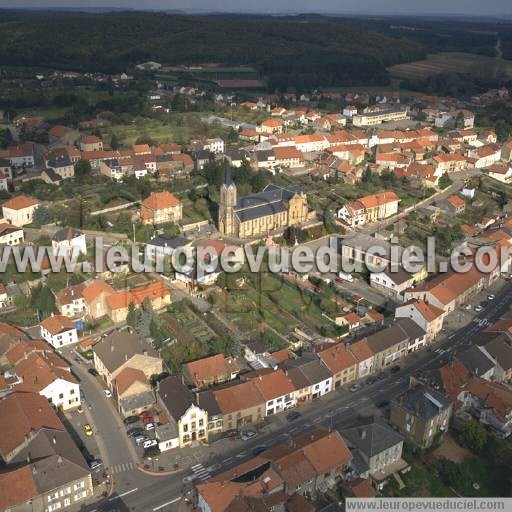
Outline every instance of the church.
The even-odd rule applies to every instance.
[[[306,195],[299,188],[294,186],[285,188],[270,184],[260,193],[247,196],[238,199],[236,186],[232,179],[231,169],[228,168],[225,181],[220,190],[219,215],[218,224],[220,232],[224,235],[243,239],[252,237],[263,236],[274,230],[284,229],[290,226],[303,224],[314,217],[314,212],[308,208]]]

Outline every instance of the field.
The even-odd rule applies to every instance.
[[[413,80],[424,79],[434,75],[451,72],[452,73],[469,73],[483,69],[489,69],[490,74],[499,70],[512,77],[512,61],[506,61],[506,60],[460,52],[443,52],[436,54],[429,54],[426,60],[417,61],[393,66],[387,69],[392,77],[404,80]]]

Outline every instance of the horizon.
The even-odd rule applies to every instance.
[[[388,0],[384,2],[375,0],[345,1],[341,6],[333,0],[321,0],[310,6],[307,0],[297,1],[283,0],[279,2],[268,0],[262,0],[256,9],[251,3],[232,0],[219,1],[215,0],[195,0],[185,2],[179,1],[170,3],[164,0],[151,0],[142,7],[134,0],[109,0],[93,5],[81,0],[47,0],[42,2],[31,0],[26,0],[15,6],[10,5],[10,0],[0,0],[0,9],[18,11],[43,11],[48,10],[88,12],[95,11],[110,12],[129,11],[152,12],[182,12],[188,14],[236,14],[277,16],[281,15],[290,16],[309,15],[408,17],[452,17],[473,18],[477,17],[492,18],[512,17],[512,5],[502,0],[491,0],[483,9],[481,3],[456,0],[445,2],[439,0],[431,2],[427,9],[424,5],[419,9],[412,5],[401,0]]]

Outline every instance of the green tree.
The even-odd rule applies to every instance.
[[[126,321],[127,324],[135,328],[137,324],[138,317],[138,313],[135,305],[132,301],[128,306],[128,311]]]
[[[32,290],[31,295],[30,303],[33,308],[38,312],[40,320],[42,320],[48,317],[53,313],[57,312],[55,301],[55,297],[51,290],[46,286],[40,284]]]
[[[115,133],[113,133],[111,138],[110,145],[113,151],[119,149],[120,145],[119,139]]]
[[[90,175],[92,170],[91,165],[89,161],[84,159],[80,159],[75,165],[74,167],[75,175],[77,179],[81,179],[85,177]]]
[[[444,173],[440,178],[438,183],[440,188],[444,190],[453,184],[453,182],[452,180],[447,173]]]
[[[472,451],[476,453],[481,453],[487,442],[487,433],[485,428],[479,421],[472,419],[465,423],[461,431],[460,440],[463,445]]]

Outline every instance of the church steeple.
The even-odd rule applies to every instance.
[[[219,213],[219,217],[218,221],[219,229],[222,234],[231,235],[234,233],[234,209],[237,204],[237,189],[232,177],[232,171],[230,166],[228,166],[226,172],[225,181],[220,190]]]

